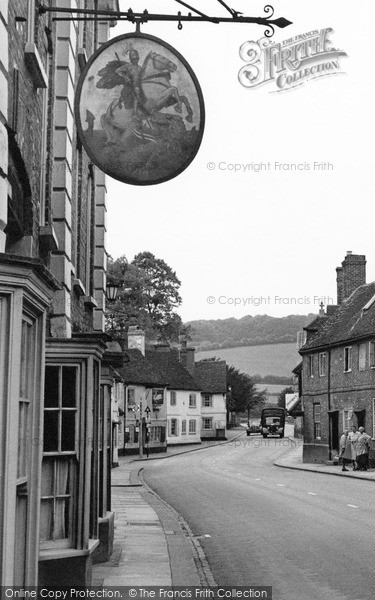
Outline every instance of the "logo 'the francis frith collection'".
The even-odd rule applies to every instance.
[[[330,37],[333,31],[332,27],[319,30],[315,30],[290,38],[279,43],[274,42],[267,38],[263,38],[257,41],[248,41],[243,43],[240,48],[240,58],[247,63],[240,70],[238,76],[240,83],[246,88],[254,88],[273,83],[273,92],[280,92],[292,89],[314,79],[341,73],[339,59],[348,56],[345,52],[333,47]]]
[[[199,148],[203,133],[205,116],[203,98],[197,78],[186,60],[174,48],[156,37],[137,33],[121,35],[101,46],[87,64],[78,82],[75,104],[75,112],[78,134],[83,146],[93,162],[105,173],[122,182],[137,185],[149,185],[164,182],[180,174],[191,163]]]

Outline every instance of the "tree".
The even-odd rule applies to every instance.
[[[246,412],[248,422],[249,422],[251,410],[264,405],[266,401],[268,393],[266,389],[261,391],[258,390],[256,384],[250,376],[240,371],[233,366],[227,365],[227,385],[230,390],[230,395],[231,397],[229,410],[236,412]]]
[[[286,408],[286,400],[285,398],[286,394],[292,394],[295,392],[294,391],[293,387],[286,387],[279,393],[278,398],[278,406],[282,408]]]
[[[145,330],[148,338],[171,342],[179,340],[179,336],[184,335],[189,338],[189,328],[183,325],[181,318],[175,311],[182,301],[179,291],[181,283],[176,274],[164,260],[156,258],[151,252],[142,252],[137,255],[132,262],[128,262],[124,255],[114,261],[110,258],[108,266],[108,274],[109,280],[118,285],[119,289],[116,301],[108,305],[107,331],[122,344],[129,325],[137,324]]]

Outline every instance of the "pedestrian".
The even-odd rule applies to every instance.
[[[369,443],[371,438],[365,431],[364,427],[359,427],[359,435],[356,446],[356,452],[357,454],[356,459],[357,465],[357,469],[363,471],[368,471],[368,465]]]
[[[351,463],[352,463],[352,447],[351,442],[349,438],[349,434],[348,430],[344,430],[342,435],[340,439],[340,456],[342,459],[342,471],[348,471],[349,469],[345,467]]]
[[[352,451],[353,471],[359,470],[356,462],[357,450],[357,442],[360,435],[360,434],[357,430],[356,426],[353,425],[351,428],[351,433],[350,431],[349,436],[351,444]]]

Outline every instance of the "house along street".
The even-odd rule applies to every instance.
[[[274,600],[369,600],[374,597],[375,583],[374,509],[375,486],[373,482],[280,468],[272,463],[285,453],[289,440],[272,438],[265,440],[260,436],[248,437],[244,435],[231,443],[147,464],[142,472],[145,482],[182,515],[202,545],[218,586],[272,586]]]

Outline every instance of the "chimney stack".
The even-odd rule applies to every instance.
[[[360,286],[366,284],[366,259],[365,255],[356,255],[351,252],[353,251],[347,251],[347,254],[341,266],[336,269],[337,277],[337,303],[340,304],[345,300]]]
[[[180,362],[184,367],[190,374],[190,375],[194,376],[195,370],[195,347],[188,347],[187,344],[186,339],[182,339],[181,343],[180,356]]]
[[[144,331],[137,326],[129,326],[128,331],[128,349],[136,349],[140,350],[144,357],[145,355],[145,335]]]
[[[337,293],[337,304],[339,305],[342,303],[343,299],[343,268],[341,267],[337,267],[336,269],[336,273]]]

